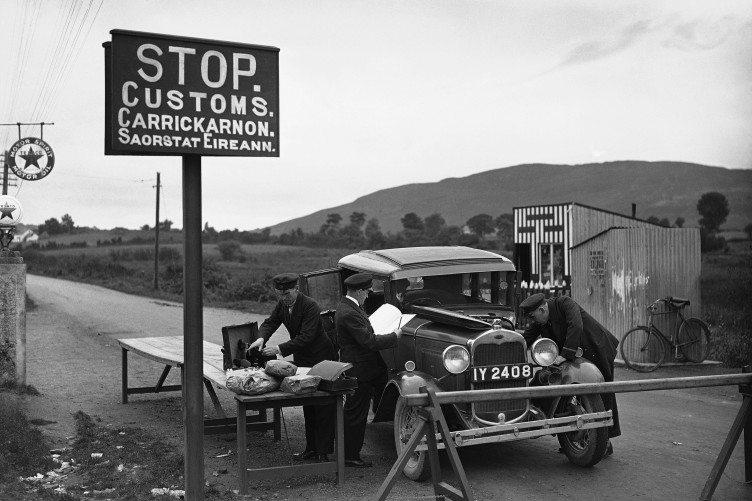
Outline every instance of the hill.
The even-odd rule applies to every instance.
[[[574,165],[528,164],[506,167],[458,178],[448,178],[437,182],[410,184],[378,191],[359,198],[350,203],[325,209],[271,226],[271,234],[280,234],[300,228],[305,232],[317,231],[330,213],[339,213],[345,221],[353,211],[365,212],[367,219],[378,218],[382,231],[395,233],[403,229],[400,220],[406,213],[413,212],[424,218],[433,213],[440,213],[449,225],[462,225],[473,215],[485,213],[495,216],[512,212],[512,207],[570,202],[575,202],[631,216],[632,204],[636,204],[638,218],[645,219],[651,216],[669,219],[672,223],[678,216],[685,219],[685,226],[697,226],[698,214],[695,206],[703,193],[714,191],[724,194],[729,201],[730,213],[722,229],[741,229],[752,221],[752,170],[737,170],[680,162],[617,161],[613,162]]]

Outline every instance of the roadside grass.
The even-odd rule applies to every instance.
[[[165,499],[176,499],[184,489],[184,458],[181,449],[165,442],[158,437],[138,428],[103,426],[81,411],[75,415],[76,435],[67,448],[52,451],[43,434],[34,422],[28,421],[16,404],[18,398],[32,398],[39,393],[31,387],[20,389],[6,383],[0,390],[0,435],[3,444],[0,450],[0,499],[19,501],[41,500],[72,501],[95,499],[113,499],[132,501],[155,498],[152,490],[157,489]],[[231,490],[220,490],[214,486],[205,486],[205,500],[210,501],[223,501],[237,498]]]
[[[710,359],[720,361],[730,367],[741,367],[752,363],[752,309],[749,304],[752,279],[752,255],[748,252],[743,254],[712,254],[703,256],[701,285],[702,305],[702,318],[709,326],[711,333]]]
[[[158,288],[154,288],[154,245],[121,245],[104,247],[66,248],[50,250],[22,249],[21,254],[27,266],[27,273],[94,284],[131,294],[178,302],[182,301],[183,286],[182,263],[182,249],[180,245],[167,245],[160,247],[158,266]],[[271,311],[275,297],[270,278],[279,273],[286,272],[300,273],[334,267],[339,259],[350,251],[335,249],[325,249],[270,245],[242,245],[235,260],[222,260],[217,244],[204,244],[203,251],[204,306],[221,307],[263,314]]]

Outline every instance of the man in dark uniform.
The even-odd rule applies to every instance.
[[[582,356],[593,363],[600,370],[606,382],[612,382],[614,378],[614,361],[619,340],[568,296],[562,296],[546,299],[542,293],[536,293],[525,299],[520,305],[523,314],[535,321],[523,333],[528,346],[539,337],[551,338],[558,347],[560,354],[555,363],[559,364],[567,360],[574,360],[577,349],[582,348],[583,352]],[[615,394],[601,394],[605,409],[612,411],[613,424],[609,429],[609,438],[621,435]],[[606,454],[613,454],[613,447],[609,439]]]
[[[299,276],[293,273],[286,273],[274,276],[272,280],[279,301],[271,314],[260,326],[257,340],[252,343],[250,347],[262,348],[280,325],[284,325],[289,333],[291,340],[275,346],[267,346],[262,350],[262,354],[268,356],[280,355],[284,358],[292,353],[294,362],[297,366],[310,367],[324,360],[337,360],[337,354],[321,323],[319,306],[315,301],[299,292],[298,285]],[[328,461],[327,455],[333,451],[335,416],[335,409],[333,405],[319,406],[309,405],[303,407],[306,437],[306,446],[304,451],[293,456],[296,460],[317,459],[321,461]]]
[[[340,361],[351,363],[354,367],[346,372],[348,376],[357,378],[358,386],[353,394],[347,396],[344,407],[345,465],[353,467],[371,467],[372,463],[362,460],[360,454],[363,444],[369,409],[372,398],[374,413],[377,408],[388,378],[386,365],[378,350],[395,346],[398,333],[393,333],[376,335],[362,306],[372,285],[372,275],[364,273],[359,273],[349,277],[344,281],[348,292],[341,300],[336,310],[335,320],[340,350]]]

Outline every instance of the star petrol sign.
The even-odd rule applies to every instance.
[[[0,226],[10,226],[14,225],[20,221],[22,216],[22,208],[20,202],[14,197],[7,195],[0,195]]]
[[[41,179],[47,176],[51,171],[54,166],[55,160],[55,155],[50,145],[40,138],[28,137],[19,140],[12,145],[9,151],[9,156],[8,165],[12,172],[19,178],[24,180],[33,181]]]

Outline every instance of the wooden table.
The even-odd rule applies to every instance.
[[[301,462],[293,465],[248,469],[247,464],[247,428],[241,425],[237,425],[238,466],[239,470],[240,494],[248,494],[248,484],[250,480],[264,480],[280,478],[287,478],[295,474],[313,474],[336,473],[336,482],[339,486],[344,481],[344,436],[343,401],[345,395],[354,392],[350,389],[337,391],[316,391],[312,393],[297,395],[276,391],[253,396],[245,395],[236,395],[238,423],[242,422],[242,417],[250,410],[268,408],[273,408],[277,412],[283,407],[323,404],[332,404],[336,407],[335,430],[335,448],[336,460],[318,463]]]
[[[123,404],[128,403],[128,396],[133,394],[154,393],[182,390],[182,385],[163,385],[172,367],[181,368],[181,384],[184,367],[184,336],[165,336],[160,337],[130,338],[117,340],[122,349],[122,378],[121,387]],[[203,341],[203,360],[202,375],[205,387],[219,418],[204,419],[204,434],[232,433],[237,424],[235,417],[227,418],[214,388],[227,390],[226,383],[226,374],[223,368],[223,356],[220,345]],[[161,375],[154,386],[128,387],[128,351],[165,365]],[[275,441],[281,439],[281,421],[278,407],[273,411],[273,421],[268,421],[265,408],[257,407],[258,415],[245,416],[244,420],[248,429],[259,430],[273,429]]]

